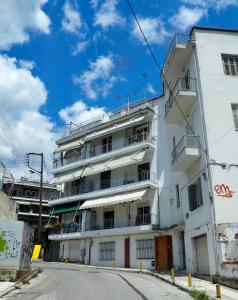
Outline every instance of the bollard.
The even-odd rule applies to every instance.
[[[192,276],[189,272],[188,277],[188,287],[192,287]]]
[[[142,261],[140,259],[140,263],[139,268],[141,274],[143,269],[142,265]]]
[[[87,265],[87,261],[85,257],[84,263],[85,267]]]
[[[116,268],[116,262],[114,260],[112,263],[112,267],[115,268]]]
[[[65,264],[67,264],[68,260],[67,262],[67,258],[64,259]]]
[[[171,278],[174,284],[175,276],[175,270],[173,267],[171,270]]]
[[[221,289],[219,284],[216,284],[216,296],[217,298],[221,298]]]

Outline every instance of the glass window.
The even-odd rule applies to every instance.
[[[115,242],[113,241],[111,242],[103,242],[99,243],[99,260],[102,261],[110,261],[115,259]]]
[[[235,129],[238,130],[238,103],[234,104],[231,104],[232,108],[233,117],[234,121]]]
[[[224,68],[224,72],[226,75],[237,76],[238,76],[238,56],[236,55],[222,55],[223,66]]]
[[[188,187],[189,208],[191,212],[192,211],[203,205],[202,189],[201,186],[201,179],[199,178],[198,180],[189,186]]]
[[[154,254],[154,239],[142,239],[140,240],[136,240],[136,258],[139,259],[154,259],[155,255]]]

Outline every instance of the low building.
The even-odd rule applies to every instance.
[[[7,193],[10,193],[10,187],[11,191],[12,198],[15,202],[17,206],[17,218],[19,221],[23,221],[30,225],[36,227],[38,223],[39,213],[39,200],[40,182],[38,181],[29,180],[23,176],[18,180],[14,180],[14,185],[11,189],[11,185],[7,182],[4,184],[4,188]],[[56,186],[50,184],[44,181],[42,191],[42,226],[46,225],[52,222],[53,223],[57,220],[55,216],[51,216],[51,208],[48,202],[53,199],[58,197],[59,192],[57,190]]]

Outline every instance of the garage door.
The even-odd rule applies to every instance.
[[[206,275],[210,275],[209,259],[208,255],[207,236],[208,235],[202,235],[202,236],[195,238],[196,251],[197,261],[197,273],[199,274]]]
[[[69,258],[70,260],[79,261],[80,255],[80,243],[78,242],[73,241],[69,242]]]

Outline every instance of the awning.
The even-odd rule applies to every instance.
[[[95,164],[91,164],[84,167],[82,167],[76,171],[63,175],[59,176],[55,175],[55,176],[52,182],[56,184],[58,184],[75,180],[78,178],[87,176],[95,174],[109,170],[114,169],[125,166],[130,165],[135,163],[139,163],[143,161],[146,151],[146,149],[142,150],[140,150],[140,151],[133,154],[127,155],[120,157],[113,157],[113,158],[106,161]]]
[[[78,139],[69,143],[64,144],[62,145],[58,145],[57,149],[54,151],[55,153],[60,152],[71,150],[81,147],[84,144],[85,140],[85,136],[80,139]]]
[[[77,205],[73,205],[75,206],[65,207],[58,208],[54,210],[53,209],[52,215],[60,214],[62,213],[73,212],[79,209],[79,206]]]
[[[85,139],[85,141],[96,138],[100,137],[106,134],[110,134],[119,130],[122,130],[123,128],[127,128],[134,125],[135,124],[140,122],[145,119],[145,116],[141,116],[139,117],[130,119],[129,121],[122,123],[113,125],[108,128],[93,132],[87,135],[87,136]]]
[[[80,206],[80,210],[85,209],[99,207],[107,206],[125,203],[134,201],[141,200],[145,194],[147,190],[145,189],[143,190],[139,190],[141,191],[123,193],[112,196],[94,199],[86,201]]]

